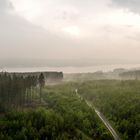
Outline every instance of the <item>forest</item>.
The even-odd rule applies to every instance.
[[[137,80],[93,80],[87,81],[85,80],[77,82],[78,81],[73,81],[69,82],[63,81],[53,84],[45,83],[45,78],[42,72],[39,76],[29,75],[20,75],[5,73],[1,73],[0,76],[0,140],[30,140],[28,139],[44,140],[109,140],[113,139],[112,135],[100,119],[95,112],[94,107],[96,107],[107,119],[122,139],[127,140],[139,140],[140,138],[140,93],[140,81],[136,79]],[[76,88],[78,93],[82,98],[78,98],[76,94]],[[90,102],[93,108],[89,107],[86,101]]]
[[[97,116],[93,109],[88,106],[85,101],[80,99],[76,97],[74,83],[63,83],[55,85],[49,85],[45,86],[44,75],[41,73],[39,77],[30,76],[30,75],[27,76],[11,75],[7,73],[1,73],[0,78],[0,105],[1,103],[0,110],[0,140],[32,140],[30,139],[37,140],[113,140],[113,139],[110,133],[104,125]]]
[[[79,90],[79,94],[80,94],[86,99],[89,101],[101,111],[107,118],[121,135],[122,139],[127,140],[139,140],[140,138],[140,81],[136,80],[109,80],[100,80],[96,81],[89,81],[78,83]]]
[[[8,110],[12,108],[17,108],[23,106],[23,105],[31,103],[32,99],[32,94],[34,89],[37,85],[38,79],[37,81],[37,77],[33,76],[28,76],[26,77],[22,76],[18,76],[15,74],[12,75],[8,73],[1,73],[0,76],[0,111],[4,111]]]

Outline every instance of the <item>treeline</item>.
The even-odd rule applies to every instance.
[[[36,86],[39,85],[39,77],[35,76],[27,76],[12,74],[12,75],[9,73],[0,73],[0,111],[2,111],[13,108],[17,108],[26,104],[30,104],[32,100],[33,96],[33,91]],[[43,76],[42,78],[44,78]]]
[[[129,71],[121,73],[118,75],[123,79],[133,79],[137,80],[140,79],[140,70],[132,70],[134,71]]]
[[[11,75],[16,74],[18,76],[27,76],[25,77],[30,76],[34,76],[39,77],[40,74],[43,73],[44,76],[46,81],[59,81],[63,80],[63,72],[57,72],[53,71],[55,72],[51,72],[47,71],[49,72],[41,72],[42,73],[39,72],[27,72],[19,73],[21,72],[17,73],[10,73]]]

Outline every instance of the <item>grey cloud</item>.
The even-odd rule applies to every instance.
[[[140,14],[140,1],[138,0],[112,0],[112,3],[115,5],[120,7],[121,8],[125,8],[133,12],[138,13]]]
[[[68,11],[64,10],[62,13],[60,18],[64,20],[77,20],[79,18],[79,14],[75,13],[72,11]]]
[[[41,55],[41,50],[43,50],[47,45],[47,47],[51,45],[51,42],[55,41],[54,37],[48,31],[44,30],[44,28],[37,26],[31,23],[18,15],[14,12],[14,8],[9,0],[0,0],[0,59],[2,58],[23,57],[33,57],[37,56],[37,54]]]
[[[7,2],[6,3],[1,1],[1,8],[4,9],[0,11],[0,59],[4,59],[5,58],[9,59],[18,58],[41,58],[39,59],[53,58],[58,59],[56,58],[65,57],[63,58],[70,56],[77,56],[78,52],[80,52],[76,48],[76,52],[74,47],[78,47],[76,46],[80,45],[73,40],[69,39],[63,35],[64,36],[58,36],[50,32],[39,26],[37,26],[31,23],[18,15],[14,12],[8,12],[7,11],[11,10],[11,7],[13,7],[9,1],[7,0]],[[9,8],[9,4],[11,5]],[[14,7],[12,10],[14,11]]]
[[[8,0],[0,0],[0,59],[4,58],[8,59],[7,61],[11,60],[10,63],[13,64],[13,59],[18,57],[17,61],[22,65],[23,61],[20,61],[25,58],[28,62],[28,58],[34,59],[35,58],[46,59],[50,58],[51,59],[65,59],[67,64],[68,60],[67,59],[73,58],[73,60],[78,57],[81,61],[81,63],[86,63],[81,58],[91,57],[92,59],[95,57],[104,59],[109,56],[111,58],[117,58],[119,53],[124,58],[126,48],[123,49],[122,47],[124,41],[120,40],[116,43],[116,41],[112,41],[114,36],[113,33],[117,30],[117,37],[120,36],[120,32],[118,33],[118,29],[115,29],[111,26],[105,26],[100,30],[94,30],[90,32],[93,33],[92,38],[81,39],[77,39],[70,38],[67,34],[63,34],[59,32],[59,35],[57,35],[31,23],[15,13],[16,12],[7,12],[15,9]],[[62,18],[67,20],[71,19],[75,21],[79,17],[75,11],[72,13],[70,9],[66,10],[62,10]],[[70,4],[74,5],[74,3],[80,7],[80,1],[83,8],[87,1],[83,0],[72,0]],[[93,5],[92,0],[88,0],[87,5]],[[130,47],[128,54],[128,56],[131,56],[132,50]],[[62,65],[59,61],[55,61],[55,65]],[[59,0],[64,2],[64,4],[69,4],[67,0]],[[85,14],[89,16],[89,12]],[[117,49],[119,45],[121,49]],[[113,38],[110,41],[110,36]],[[89,27],[90,31],[93,29]],[[130,44],[125,43],[126,46]],[[45,65],[46,61],[42,64]],[[63,11],[67,11],[64,14]],[[80,62],[79,61],[75,64],[80,63]],[[73,63],[69,63],[70,66]],[[56,7],[58,6],[56,2]],[[55,23],[58,24],[58,21]],[[118,51],[118,54],[115,52]],[[36,61],[33,62],[36,64]],[[50,16],[52,16],[49,12]]]
[[[13,9],[12,3],[8,0],[0,0],[0,12],[5,12],[9,10]]]

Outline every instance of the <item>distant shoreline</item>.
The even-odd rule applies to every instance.
[[[69,66],[65,67],[6,67],[0,68],[0,71],[13,72],[41,72],[52,71],[56,71],[60,72],[62,71],[64,73],[87,73],[99,71],[107,72],[112,71],[115,69],[119,68],[130,69],[140,69],[140,64],[116,64],[112,65],[103,65],[89,66],[81,67],[77,67],[73,66],[75,67],[70,66],[68,67]]]

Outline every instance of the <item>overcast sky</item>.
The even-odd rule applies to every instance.
[[[92,60],[96,59],[109,60],[121,60],[123,59],[131,61],[133,60],[136,61],[140,60],[140,0],[0,0],[0,59],[35,59],[51,59],[68,60],[70,59],[79,60],[79,63],[85,62],[82,60]]]

